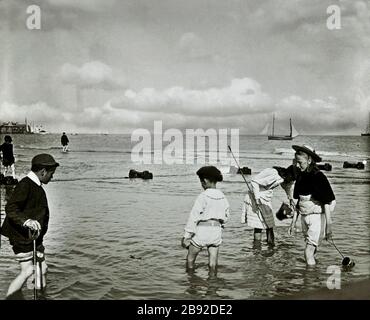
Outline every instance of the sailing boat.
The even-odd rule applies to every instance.
[[[34,130],[35,135],[36,134],[40,134],[44,135],[47,134],[47,131],[43,129],[42,125],[37,125]]]
[[[293,126],[292,123],[291,119],[289,120],[290,122],[290,131],[289,135],[275,135],[274,133],[274,129],[275,115],[273,115],[272,130],[272,134],[270,135],[268,135],[268,140],[293,140],[294,137],[298,136],[298,133]]]
[[[361,136],[370,136],[370,112],[369,114],[369,120],[368,124],[366,128],[366,132],[365,133],[361,133]]]

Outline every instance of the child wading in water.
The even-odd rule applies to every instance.
[[[12,140],[11,136],[7,135],[4,138],[4,142],[0,147],[0,152],[1,150],[3,156],[2,163],[4,167],[4,177],[7,173],[9,168],[11,169],[13,179],[15,179],[16,178],[15,173],[15,160],[13,152],[13,147]]]
[[[10,285],[7,294],[7,299],[15,299],[20,292],[24,284],[33,274],[35,266],[37,273],[37,279],[34,279],[34,284],[36,288],[41,290],[46,287],[45,276],[47,269],[44,252],[43,239],[48,229],[49,217],[49,213],[47,197],[42,185],[47,184],[51,180],[56,169],[59,165],[50,154],[40,154],[33,157],[31,164],[31,171],[19,183],[15,188],[5,207],[6,215],[1,231],[2,235],[8,237],[15,255],[15,259],[19,262],[21,268],[20,272]],[[36,248],[37,266],[33,265],[34,256],[33,255],[33,249],[34,239]]]
[[[216,275],[217,271],[217,266],[219,247],[222,242],[222,229],[230,216],[229,208],[229,204],[222,191],[216,189],[216,183],[223,180],[221,172],[215,166],[206,166],[201,168],[197,171],[201,184],[204,190],[198,197],[190,213],[188,221],[185,227],[185,233],[182,239],[182,247],[188,248],[187,261],[186,265],[188,271],[193,271],[196,258],[200,251],[204,248],[208,249],[209,267],[210,275]]]
[[[279,185],[284,189],[289,200],[291,208],[294,208],[293,193],[293,185],[296,178],[295,170],[293,164],[287,168],[278,167],[268,168],[265,169],[251,179],[248,183],[248,191],[245,197],[243,206],[241,222],[246,223],[250,227],[254,228],[254,244],[260,244],[262,235],[262,230],[266,230],[267,239],[268,245],[274,245],[274,234],[273,230],[275,223],[272,208],[272,200],[274,191]]]

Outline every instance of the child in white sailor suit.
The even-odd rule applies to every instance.
[[[191,211],[185,228],[185,232],[182,241],[182,247],[188,248],[187,261],[187,270],[190,271],[194,270],[194,265],[197,255],[203,248],[207,248],[209,259],[209,268],[210,274],[216,275],[217,270],[219,247],[222,242],[222,230],[230,215],[229,204],[225,196],[222,191],[216,189],[216,183],[223,180],[221,172],[215,166],[206,166],[201,168],[197,171],[201,184],[204,190],[197,198]]]

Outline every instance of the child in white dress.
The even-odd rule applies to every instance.
[[[275,167],[265,169],[255,176],[248,182],[249,188],[244,200],[241,222],[246,223],[250,227],[254,228],[254,241],[261,241],[261,231],[266,229],[267,240],[268,244],[274,245],[274,234],[273,230],[275,223],[272,208],[273,190],[280,185],[285,190],[291,206],[294,208],[293,193],[293,187],[296,173],[293,166],[287,167],[289,168]]]

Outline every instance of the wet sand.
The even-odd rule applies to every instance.
[[[336,289],[330,290],[326,288],[319,289],[314,291],[307,292],[303,292],[294,296],[290,296],[289,299],[298,300],[370,300],[370,279],[365,280],[345,285],[340,289]]]

